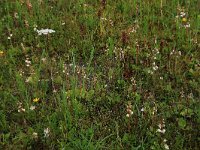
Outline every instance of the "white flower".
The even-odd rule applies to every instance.
[[[24,63],[31,64],[31,60],[30,62],[28,59],[24,61],[26,62]]]
[[[36,33],[37,31],[38,35],[42,35],[42,34],[46,35],[50,33],[54,33],[55,31],[56,30],[49,29],[45,29],[37,30],[36,28]]]
[[[165,142],[164,146],[166,150],[169,150],[169,147]]]
[[[165,139],[162,141],[166,143],[168,141]]]
[[[144,108],[143,109],[142,107],[141,112],[144,112]]]
[[[180,12],[180,17],[182,17],[186,16],[186,13],[184,12]]]
[[[31,110],[35,110],[36,107],[35,106],[31,106],[30,109]]]
[[[158,68],[158,66],[153,66],[153,70],[155,70],[155,72]]]
[[[20,108],[19,107],[18,112],[25,112],[25,109],[24,108]]]
[[[153,115],[157,112],[157,108],[155,107],[153,107],[152,115],[153,113]]]
[[[161,129],[162,128],[162,124],[160,124],[157,126]]]
[[[41,59],[43,62],[46,62],[47,59],[45,57]]]
[[[37,139],[38,137],[38,133],[34,132],[33,132],[32,136],[33,134],[33,138]]]
[[[157,129],[157,132],[159,132],[164,134],[166,131],[165,129]]]
[[[45,129],[44,130],[44,137],[49,137],[49,134],[50,130],[51,129],[47,128]]]
[[[183,26],[186,28],[190,28],[190,24],[187,24]]]

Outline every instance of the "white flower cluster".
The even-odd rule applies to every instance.
[[[158,125],[159,129],[157,129],[157,132],[164,134],[166,132],[165,125],[165,121],[166,120],[162,119],[162,123],[161,123]],[[165,139],[163,139],[163,144],[165,149],[168,150],[169,150],[169,147],[167,143],[166,144],[167,140]]]
[[[13,35],[14,34],[9,34],[8,38],[6,39],[11,40],[11,38]]]
[[[38,137],[38,133],[37,132],[33,132],[32,136],[33,136],[34,139],[37,139]]]
[[[33,105],[30,107],[30,110],[35,110],[36,107]]]
[[[126,117],[130,118],[129,117],[133,114],[132,108],[132,106],[131,102],[128,102],[127,108],[127,112]]]
[[[41,34],[47,35],[51,33],[54,33],[55,31],[56,30],[49,29],[45,29],[37,30],[35,27],[34,30],[35,31],[39,34],[37,35],[43,35]]]
[[[173,49],[170,53],[170,55],[175,55],[176,57],[181,56],[181,51],[177,51]]]
[[[27,67],[30,67],[31,63],[30,59],[27,54],[26,57],[25,63]]]
[[[16,103],[18,104],[18,112],[25,112],[25,110],[22,106],[22,103],[20,102]]]
[[[51,129],[48,128],[44,129],[44,137],[49,137],[50,130]]]
[[[176,17],[176,19],[180,18],[182,22],[182,27],[186,28],[190,28],[190,24],[187,18],[188,14],[186,13],[184,9],[180,9],[179,11],[181,11]]]

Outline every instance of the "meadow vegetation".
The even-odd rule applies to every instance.
[[[127,150],[168,150],[200,150],[200,74],[200,5],[199,0],[79,0],[0,0],[0,132],[0,149],[29,149],[96,150],[100,149]]]

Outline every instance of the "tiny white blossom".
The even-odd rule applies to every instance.
[[[41,59],[43,62],[46,62],[47,59],[45,57]]]
[[[157,129],[157,132],[159,132],[164,134],[166,131],[165,129]]]
[[[183,26],[186,28],[190,28],[190,24],[187,24]]]
[[[166,150],[169,150],[169,147],[165,142],[164,146]]]
[[[158,68],[158,66],[153,66],[153,70],[155,70],[155,72]]]
[[[37,31],[38,35],[43,35],[41,34],[48,35],[50,33],[54,33],[55,31],[56,30],[49,29],[45,29],[37,30],[36,28],[36,33]]]
[[[44,137],[49,137],[50,130],[51,129],[48,128],[44,129]]]
[[[144,112],[144,108],[143,109],[142,107],[141,112]]]
[[[35,110],[36,107],[35,106],[31,106],[30,109],[31,110]]]
[[[162,128],[162,124],[160,124],[157,126],[161,129]]]
[[[33,138],[37,139],[38,137],[38,133],[34,132],[33,132],[32,136],[33,134]]]
[[[30,62],[28,59],[24,61],[26,62],[24,63],[31,64],[31,60]]]
[[[180,12],[180,17],[182,17],[186,16],[186,13],[184,12]]]

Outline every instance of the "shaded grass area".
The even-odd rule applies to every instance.
[[[197,0],[184,2],[176,0],[168,1],[163,0],[159,1],[153,0],[136,1],[134,0],[120,1],[104,0],[100,1],[94,0],[54,0],[50,1],[44,0],[27,0],[15,1],[1,0],[0,5],[0,32],[2,36],[0,40],[0,100],[0,148],[5,149],[114,149],[193,149],[199,149],[199,134],[200,62],[200,46],[199,42],[200,18],[199,4]],[[56,32],[38,35],[38,30],[49,28]]]

